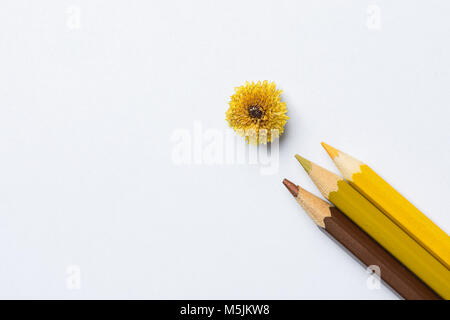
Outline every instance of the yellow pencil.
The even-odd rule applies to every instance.
[[[324,143],[321,143],[328,153],[345,179],[356,189],[367,198],[386,215],[428,251],[450,270],[450,237],[412,204],[368,166],[360,161]]]
[[[296,157],[318,188],[323,196],[330,201],[374,239],[437,293],[445,299],[450,299],[450,271],[399,227],[387,217],[382,212],[351,186],[342,178],[335,174],[297,155]]]

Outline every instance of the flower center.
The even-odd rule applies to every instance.
[[[261,119],[263,115],[263,112],[260,106],[256,105],[253,105],[248,107],[248,112],[250,117],[256,119]]]

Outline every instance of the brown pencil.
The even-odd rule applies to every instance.
[[[405,267],[374,240],[335,207],[289,181],[286,179],[282,182],[292,194],[307,213],[318,226],[323,229],[346,248],[363,263],[367,266],[377,265],[380,269],[380,278],[401,296],[407,300],[442,300],[439,296]]]

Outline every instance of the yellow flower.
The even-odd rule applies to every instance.
[[[258,81],[257,83],[247,83],[243,86],[235,88],[235,93],[231,97],[229,104],[229,108],[226,113],[226,119],[231,127],[238,133],[246,138],[246,141],[254,144],[270,142],[278,136],[281,136],[288,118],[286,114],[287,110],[286,103],[281,101],[281,90],[277,90],[275,83],[262,82]]]

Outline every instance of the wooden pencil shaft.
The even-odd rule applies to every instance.
[[[376,265],[380,267],[382,279],[401,296],[408,300],[426,299],[427,300],[437,300],[441,298],[435,293],[411,272],[382,247],[335,207],[285,179],[283,183],[310,217],[318,226],[351,252],[354,256],[367,266]]]
[[[357,191],[341,178],[335,174],[299,156],[298,159],[321,192],[323,196],[335,205],[341,211],[402,263],[411,271],[429,286],[438,294],[445,299],[450,299],[450,273],[447,268],[443,265],[376,207]]]
[[[444,265],[450,271],[450,237],[396,190],[367,165],[356,159],[324,143],[322,144],[343,175],[351,185],[368,199],[381,211]]]
[[[410,237],[401,229],[347,183],[343,180],[338,182],[338,191],[330,193],[328,199],[352,220],[413,272],[436,292],[445,299],[450,299],[450,273],[443,265],[421,246]]]
[[[361,168],[361,172],[353,174],[352,180],[350,181],[351,185],[378,207],[381,211],[399,226],[443,264],[449,269],[450,267],[450,237],[412,204],[372,170],[364,164]]]
[[[370,266],[374,265],[380,267],[380,277],[393,289],[401,296],[407,300],[440,300],[441,298],[390,254],[335,207],[330,207],[331,216],[324,219],[325,229],[328,233],[346,248],[366,266]]]

